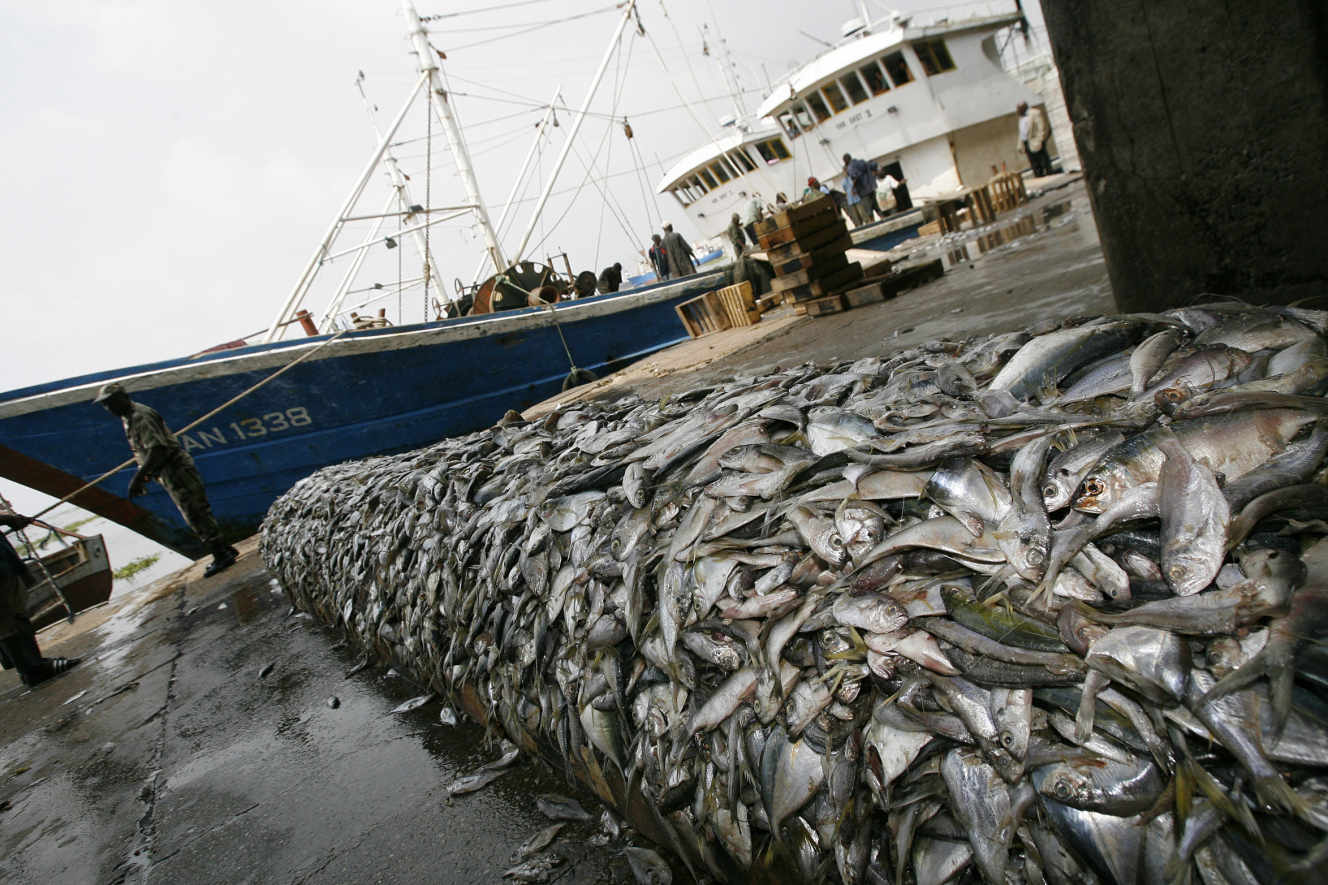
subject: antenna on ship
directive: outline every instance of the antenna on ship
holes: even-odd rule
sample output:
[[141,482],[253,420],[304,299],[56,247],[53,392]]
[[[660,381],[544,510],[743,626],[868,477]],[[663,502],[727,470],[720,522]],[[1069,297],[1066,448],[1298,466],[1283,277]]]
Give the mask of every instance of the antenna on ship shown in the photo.
[[[334,256],[329,255],[330,246],[342,230],[375,170],[387,154],[392,141],[420,91],[427,88],[430,105],[441,123],[469,201],[460,208],[475,212],[491,258],[497,267],[507,267],[480,193],[469,153],[458,127],[439,70],[439,54],[430,46],[425,29],[411,0],[403,0],[402,6],[407,20],[411,42],[421,75],[401,109],[380,139],[377,149],[361,174],[263,339],[264,344],[276,340],[288,326],[295,311],[307,293],[321,265]],[[441,279],[430,258],[425,260],[429,276],[436,280]],[[350,251],[363,252],[362,247]]]
[[439,57],[443,54],[435,51],[429,43],[426,30],[411,0],[403,0],[402,5],[421,72],[428,78],[430,101],[442,125],[457,166],[457,172],[465,189],[468,201],[472,204],[488,250],[496,267],[503,268],[507,266],[499,243],[480,193],[469,152],[458,126],[439,72]]

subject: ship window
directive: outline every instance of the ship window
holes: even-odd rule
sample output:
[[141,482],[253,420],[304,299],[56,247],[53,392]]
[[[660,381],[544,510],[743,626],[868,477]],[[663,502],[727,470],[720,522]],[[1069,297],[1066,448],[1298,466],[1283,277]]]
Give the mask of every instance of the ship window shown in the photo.
[[718,161],[728,173],[730,177],[735,179],[741,174],[732,162],[727,157],[721,156]]
[[818,122],[823,122],[831,117],[831,113],[825,103],[817,93],[813,92],[806,97],[807,106],[811,109]]
[[872,94],[873,95],[879,95],[889,90],[889,85],[883,72],[879,65],[874,62],[873,63],[860,69],[861,74]]
[[717,161],[711,164],[709,168],[721,184],[725,183],[729,180],[730,176],[726,170],[722,162]]
[[800,137],[801,131],[796,122],[794,121],[791,113],[786,112],[778,116],[779,123],[786,133],[792,140]]
[[689,182],[690,186],[698,191],[699,195],[704,195],[708,190],[697,175],[693,175]]
[[709,171],[705,169],[701,169],[698,173],[702,182],[704,182],[708,189],[712,190],[718,187],[718,184]]
[[803,132],[809,131],[814,127],[815,123],[812,118],[806,107],[802,105],[795,105],[793,109],[794,118]]
[[929,77],[956,68],[943,40],[937,40],[918,41],[912,45],[925,72]]
[[840,82],[843,86],[851,102],[855,104],[868,100],[868,95],[861,82],[855,73],[851,72],[840,78]]
[[913,76],[901,52],[895,52],[883,57],[881,61],[895,86],[900,86],[913,81]]
[[834,82],[821,87],[821,91],[829,103],[835,113],[841,112],[848,107],[848,103],[838,86]]
[[745,149],[740,147],[730,152],[730,157],[734,160],[744,173],[755,170],[756,166],[750,158]]
[[691,202],[685,188],[680,186],[669,190],[685,209],[689,204]]
[[755,144],[758,152],[766,163],[770,165],[789,158],[790,154],[780,138],[774,138]]

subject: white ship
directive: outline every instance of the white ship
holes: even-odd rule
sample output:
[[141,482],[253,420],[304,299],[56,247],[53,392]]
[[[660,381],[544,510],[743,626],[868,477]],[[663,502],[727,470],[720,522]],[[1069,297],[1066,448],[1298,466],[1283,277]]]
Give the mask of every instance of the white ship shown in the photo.
[[886,21],[872,21],[861,4],[860,17],[844,24],[845,39],[780,80],[749,120],[735,120],[727,133],[682,157],[661,179],[657,191],[671,193],[704,237],[718,237],[754,194],[770,205],[781,192],[792,202],[802,197],[809,177],[843,190],[843,154],[874,161],[897,179],[906,179],[913,200],[941,197],[991,179],[993,172],[1028,168],[1027,158],[1017,146],[1017,104],[1043,105],[1041,97],[1003,70],[1000,45],[1024,19],[1016,3],[1007,8],[975,12],[962,19],[948,18],[923,23],[898,13]]

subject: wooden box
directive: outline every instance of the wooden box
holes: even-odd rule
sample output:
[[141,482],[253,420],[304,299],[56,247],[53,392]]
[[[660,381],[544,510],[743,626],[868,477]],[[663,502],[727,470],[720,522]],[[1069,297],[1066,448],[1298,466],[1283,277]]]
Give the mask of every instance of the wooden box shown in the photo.
[[831,268],[843,267],[847,262],[846,250],[852,247],[851,237],[847,233],[825,245],[808,252],[796,252],[792,255],[781,260],[771,260],[776,275],[787,275],[810,268],[826,267]]
[[795,312],[804,315],[814,317],[827,315],[844,311],[845,309],[843,298],[839,295],[832,295],[816,299],[802,302],[795,306]]
[[675,309],[689,336],[695,338],[714,332],[721,331],[730,328],[732,323],[716,292],[712,291],[678,304]]
[[816,264],[811,264],[801,269],[780,273],[772,282],[772,289],[779,291],[810,283],[814,281],[824,279],[842,271],[849,263],[846,255],[843,251],[827,255]]
[[744,281],[737,284],[719,289],[715,293],[732,326],[752,325],[760,320],[760,313],[756,306],[750,282]]
[[872,303],[883,302],[885,298],[882,281],[878,280],[867,285],[852,289],[843,294],[844,299],[847,309],[861,306]]
[[863,275],[860,263],[853,262],[822,280],[815,281],[783,290],[793,295],[795,301],[801,302],[823,297],[840,292],[858,282]]
[[756,222],[755,227],[758,235],[770,234],[780,229],[799,225],[808,230],[815,229],[804,222],[823,214],[836,215],[837,211],[833,200],[827,195],[822,195],[817,199],[795,205]]
[[841,240],[845,242],[844,249],[850,248],[851,242],[848,236],[847,227],[841,218],[836,217],[830,225],[794,240],[767,248],[768,256],[772,263],[781,263],[823,249]]
[[786,225],[759,236],[759,241],[762,247],[768,249],[788,243],[803,240],[841,220],[837,212],[833,211],[833,204],[830,211],[818,211],[816,214],[793,221]]

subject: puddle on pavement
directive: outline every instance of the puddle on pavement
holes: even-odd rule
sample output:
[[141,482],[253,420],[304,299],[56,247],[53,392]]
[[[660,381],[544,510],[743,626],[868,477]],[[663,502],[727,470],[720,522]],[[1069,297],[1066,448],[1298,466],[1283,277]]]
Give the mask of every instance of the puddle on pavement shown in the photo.
[[975,229],[969,228],[945,236],[938,242],[918,250],[913,257],[922,257],[932,252],[942,259],[947,270],[966,266],[985,255],[1015,244],[1026,238],[1077,220],[1086,207],[1077,207],[1074,200],[1066,200],[1030,211],[1011,220],[1003,220],[994,225]]

